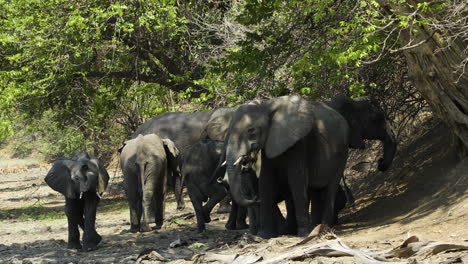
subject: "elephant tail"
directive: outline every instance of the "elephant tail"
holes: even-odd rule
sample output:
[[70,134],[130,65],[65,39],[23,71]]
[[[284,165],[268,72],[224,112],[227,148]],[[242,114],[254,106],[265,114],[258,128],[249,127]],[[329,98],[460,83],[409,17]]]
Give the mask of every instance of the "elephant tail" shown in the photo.
[[146,171],[145,173],[146,166],[143,164],[135,164],[138,166],[139,172],[138,184],[137,189],[138,187],[138,192],[142,194],[140,195],[143,195],[145,182],[146,181],[145,179]]
[[354,206],[355,202],[355,199],[351,191],[346,182],[346,181],[344,174],[342,178],[344,188],[345,190],[346,199],[348,204],[352,206]]

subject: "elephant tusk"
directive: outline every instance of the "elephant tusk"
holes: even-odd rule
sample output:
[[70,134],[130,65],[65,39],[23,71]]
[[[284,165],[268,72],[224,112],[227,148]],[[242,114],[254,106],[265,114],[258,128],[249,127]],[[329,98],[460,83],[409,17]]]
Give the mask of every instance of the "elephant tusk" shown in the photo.
[[221,167],[225,166],[226,164],[226,159],[221,165]]
[[83,193],[84,192],[80,192],[79,200],[80,199],[82,199]]
[[102,197],[97,191],[96,193],[96,194],[99,198],[100,200]]
[[244,156],[239,157],[236,161],[235,161],[233,165],[236,166],[244,159]]

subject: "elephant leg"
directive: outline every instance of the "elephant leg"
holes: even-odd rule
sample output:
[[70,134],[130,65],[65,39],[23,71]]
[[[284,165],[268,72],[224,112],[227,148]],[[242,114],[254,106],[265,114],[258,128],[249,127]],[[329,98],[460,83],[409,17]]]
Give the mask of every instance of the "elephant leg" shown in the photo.
[[68,223],[68,249],[81,249],[82,247],[80,243],[80,235],[78,227],[81,218],[83,220],[83,215],[81,214],[80,205],[80,201],[77,199],[72,199],[66,198],[65,211],[67,217]]
[[310,207],[312,228],[316,228],[314,227],[321,223],[323,209],[322,206],[325,202],[325,197],[323,197],[322,192],[324,191],[320,192],[319,190],[311,190],[309,193],[311,208]]
[[256,235],[257,235],[259,228],[259,221],[258,217],[259,213],[259,205],[253,205],[249,207],[248,206],[247,212],[248,210],[249,224],[249,230],[251,234]]
[[[294,204],[294,209],[296,218],[297,228],[297,236],[306,236],[310,233],[311,229],[309,215],[309,200],[307,190],[307,181],[308,175],[304,159],[292,157],[294,158],[288,160],[293,161],[294,162],[288,162],[288,183],[290,187],[291,191],[292,200]],[[291,212],[288,209],[288,218]]]
[[84,194],[83,198],[85,201],[84,207],[85,221],[85,226],[83,236],[83,247],[84,251],[88,251],[95,250],[102,239],[102,237],[96,232],[95,225],[97,205],[98,205],[100,198],[93,192],[88,192]]
[[215,205],[219,203],[226,195],[226,190],[222,186],[217,183],[215,183],[208,187],[213,191],[210,193],[208,202],[203,206],[203,211],[206,224],[207,223],[211,222],[210,214]]
[[338,215],[340,211],[344,208],[345,208],[347,201],[347,196],[341,185],[339,185],[337,191],[335,201],[335,211],[333,221],[332,225],[333,224],[334,225],[338,223]]
[[233,201],[232,202],[231,209],[227,223],[225,225],[226,229],[231,230],[235,230],[236,228],[236,221],[239,210],[237,209],[239,208],[238,204]]
[[247,213],[247,208],[239,205],[237,209],[238,211],[236,219],[236,230],[248,229],[249,227],[250,226],[246,223]]
[[156,190],[154,194],[155,204],[155,219],[156,229],[160,229],[162,227],[164,218],[165,210],[165,205],[166,183],[166,173],[163,167],[163,172],[159,175],[163,178],[158,178],[156,182]]
[[124,173],[125,186],[126,186],[125,192],[127,199],[129,207],[130,217],[130,222],[131,226],[130,228],[130,232],[134,233],[139,231],[140,226],[140,222],[142,210],[142,188],[141,183],[138,176],[138,171],[133,170],[129,168],[123,169]]
[[181,174],[177,171],[178,172],[172,172],[172,178],[171,176],[173,186],[174,188],[174,193],[176,198],[177,206],[177,210],[181,210],[185,209],[185,203],[183,199],[183,183]]
[[325,202],[323,208],[323,212],[322,217],[321,224],[326,224],[331,227],[334,225],[336,216],[335,202],[339,185],[339,179],[338,181],[332,182],[326,187],[325,196]]
[[131,226],[130,231],[134,233],[139,231],[141,214],[142,208],[141,200],[142,198],[139,192],[135,187],[134,189],[126,191],[126,194],[129,206],[130,214],[130,222]]
[[152,190],[143,190],[142,199],[142,210],[140,220],[140,232],[147,232],[151,231],[151,229],[149,225],[149,223],[151,208],[153,200],[154,191]]
[[193,184],[189,182],[187,185],[188,194],[196,214],[197,222],[197,231],[200,233],[204,231],[206,229],[205,224],[205,220],[203,210],[202,202],[203,200],[202,195],[199,191],[197,187]]
[[271,167],[271,161],[265,162],[262,161],[261,175],[259,179],[259,187],[260,207],[259,212],[260,228],[258,234],[260,237],[267,238],[277,237],[278,235],[277,222],[272,216],[277,206],[276,200],[278,184],[277,183],[275,174]]
[[219,206],[219,207],[216,212],[219,213],[226,213],[230,212],[231,202],[231,198],[229,194],[220,201]]
[[298,230],[297,231],[298,227],[296,216],[296,212],[294,204],[292,199],[289,198],[285,200],[285,202],[287,213],[286,219],[284,219],[284,218],[280,211],[278,207],[277,208],[276,213],[276,217],[279,224],[278,226],[280,231],[280,234],[295,235],[297,234]]

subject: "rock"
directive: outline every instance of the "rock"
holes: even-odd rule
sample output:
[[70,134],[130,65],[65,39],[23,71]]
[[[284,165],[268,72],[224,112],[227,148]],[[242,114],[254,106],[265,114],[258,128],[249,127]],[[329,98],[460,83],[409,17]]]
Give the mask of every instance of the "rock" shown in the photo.
[[136,264],[137,263],[143,263],[147,261],[149,261],[152,263],[154,263],[156,261],[165,261],[166,259],[155,250],[153,249],[145,249],[145,250],[141,252],[137,258]]
[[185,241],[181,241],[181,240],[179,237],[178,239],[170,243],[169,247],[172,248],[178,247],[181,246],[187,245],[187,242]]

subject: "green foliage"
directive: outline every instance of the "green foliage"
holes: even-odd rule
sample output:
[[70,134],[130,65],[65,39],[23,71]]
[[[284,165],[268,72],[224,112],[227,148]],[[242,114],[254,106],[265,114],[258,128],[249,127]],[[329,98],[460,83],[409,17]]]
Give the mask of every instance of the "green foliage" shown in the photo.
[[[357,1],[308,0],[281,1],[277,0],[207,1],[105,1],[57,0],[41,2],[36,0],[0,1],[0,129],[0,142],[4,142],[16,132],[18,120],[37,127],[28,132],[40,131],[46,143],[39,148],[49,157],[86,150],[107,158],[123,140],[131,135],[135,128],[145,120],[167,111],[203,109],[225,105],[237,105],[249,100],[289,94],[300,94],[312,99],[325,99],[337,94],[345,94],[355,97],[373,93],[374,89],[386,89],[393,77],[394,65],[377,62],[374,67],[367,67],[369,62],[386,60],[394,55],[388,53],[388,49],[396,49],[400,45],[398,32],[403,28],[412,28],[417,35],[414,25],[426,25],[448,10],[446,2],[389,1],[397,7],[390,16],[380,5],[388,1],[363,0]],[[23,144],[17,146],[17,152],[25,154],[39,147]]]
[[0,210],[0,220],[13,219],[20,219],[25,220],[29,219],[36,220],[48,220],[61,219],[66,217],[62,210],[49,208],[42,206],[44,205],[28,205],[21,208],[9,209]]
[[194,243],[193,243],[190,245],[189,246],[190,249],[197,250],[202,250],[203,247],[207,247],[206,246],[204,243],[196,242]]

